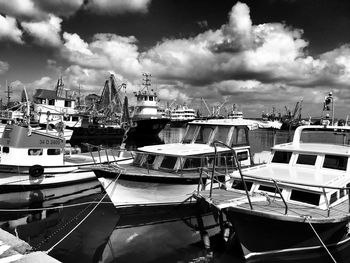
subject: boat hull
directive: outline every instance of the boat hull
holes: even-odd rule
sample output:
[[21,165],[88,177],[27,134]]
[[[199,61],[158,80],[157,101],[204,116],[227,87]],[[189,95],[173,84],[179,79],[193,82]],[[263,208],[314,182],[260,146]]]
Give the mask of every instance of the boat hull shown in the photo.
[[165,118],[151,118],[147,119],[136,119],[132,121],[137,125],[134,127],[130,128],[130,129],[127,134],[128,137],[136,138],[139,137],[143,137],[147,136],[148,137],[157,136],[164,128],[169,122],[169,119]]
[[324,244],[332,246],[346,239],[347,232],[348,217],[343,220],[329,220],[310,222],[306,219],[298,218],[295,220],[285,220],[282,216],[276,217],[269,215],[261,216],[261,213],[257,213],[250,211],[230,207],[227,211],[227,217],[234,227],[236,233],[242,248],[245,257],[249,258],[255,255],[272,254],[290,251],[299,251],[308,250],[312,248],[319,248],[323,246],[317,235],[319,236]]

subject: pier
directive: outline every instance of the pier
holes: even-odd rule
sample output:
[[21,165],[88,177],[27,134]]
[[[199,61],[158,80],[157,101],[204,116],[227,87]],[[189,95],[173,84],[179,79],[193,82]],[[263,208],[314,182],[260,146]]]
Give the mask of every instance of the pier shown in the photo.
[[40,251],[32,251],[32,247],[24,241],[1,229],[0,230],[0,262],[6,262],[37,263],[43,262],[48,263],[59,263],[59,261],[51,257],[44,252]]

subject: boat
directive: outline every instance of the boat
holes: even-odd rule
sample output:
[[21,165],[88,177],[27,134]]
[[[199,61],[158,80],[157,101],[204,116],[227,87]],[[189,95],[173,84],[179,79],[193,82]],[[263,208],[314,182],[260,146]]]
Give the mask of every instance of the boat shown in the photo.
[[238,110],[236,104],[233,104],[232,107],[231,111],[228,114],[228,118],[233,119],[242,119],[243,117],[243,112]]
[[39,130],[31,129],[30,125],[28,127],[11,124],[6,124],[0,140],[0,189],[1,193],[16,191],[27,191],[44,188],[55,187],[88,181],[95,180],[94,173],[90,170],[82,168],[98,163],[116,162],[125,158],[115,155],[110,151],[83,153],[72,153],[72,148],[68,153],[66,146],[64,136],[56,136]]
[[210,200],[211,204],[216,202],[214,195],[219,196],[225,193],[227,201],[219,205],[226,215],[241,247],[245,258],[251,260],[260,259],[282,258],[287,255],[295,258],[314,255],[319,256],[323,252],[327,259],[331,258],[336,263],[334,255],[345,246],[350,244],[349,227],[350,216],[349,205],[349,196],[350,174],[349,170],[350,144],[350,127],[342,126],[312,125],[314,126],[300,126],[296,128],[292,142],[273,146],[269,163],[255,167],[243,169],[239,172],[233,172],[231,179],[231,186],[224,190],[213,191]]
[[75,99],[71,96],[68,95],[68,91],[64,90],[63,85],[62,77],[58,79],[57,84],[54,90],[46,89],[36,89],[33,98],[33,102],[34,106],[33,111],[37,116],[39,124],[43,126],[50,125],[52,128],[59,123],[64,122],[65,127],[80,127],[82,120],[78,113],[80,113],[75,108]]
[[[130,164],[121,164],[112,166],[106,165],[95,166],[92,168],[114,204],[118,208],[130,208],[135,207],[140,210],[140,206],[149,207],[163,205],[176,205],[190,199],[193,191],[197,189],[198,183],[201,182],[203,187],[208,183],[204,175],[201,177],[198,173],[202,167],[206,167],[211,166],[214,161],[215,151],[213,145],[213,141],[218,140],[223,141],[228,144],[236,151],[238,158],[242,166],[251,166],[252,164],[248,135],[248,131],[252,126],[246,124],[244,120],[219,119],[215,120],[198,120],[189,122],[185,134],[180,143],[173,143],[154,145],[150,145],[138,148],[134,153],[134,161]],[[215,162],[217,166],[216,169],[235,169],[232,158],[228,158],[229,150],[225,148],[218,148],[219,156]]]
[[124,102],[122,98],[121,90],[127,88],[124,83],[117,86],[114,74],[111,74],[109,78],[105,82],[103,90],[98,100],[98,101],[92,103],[91,107],[79,112],[82,119],[81,125],[73,128],[73,132],[72,141],[76,142],[81,140],[85,142],[97,138],[102,139],[112,139],[116,143],[121,144],[125,135],[132,125],[130,119],[124,116],[128,114],[127,97],[124,95]]
[[185,104],[181,105],[178,105],[173,109],[170,111],[170,126],[173,127],[182,127],[186,126],[188,122],[195,120],[197,116],[196,113],[196,111],[194,109],[190,108]]
[[128,131],[127,136],[132,138],[136,138],[153,137],[157,136],[161,130],[163,130],[170,120],[169,118],[164,117],[163,113],[160,109],[160,107],[158,104],[158,95],[154,90],[150,88],[151,84],[150,74],[144,73],[143,87],[137,92],[133,92],[136,98],[136,104],[133,108],[132,112],[130,115],[134,127]]

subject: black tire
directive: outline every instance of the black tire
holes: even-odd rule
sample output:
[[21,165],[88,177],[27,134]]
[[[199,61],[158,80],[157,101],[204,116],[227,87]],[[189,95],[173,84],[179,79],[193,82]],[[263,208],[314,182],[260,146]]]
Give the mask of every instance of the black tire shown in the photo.
[[42,176],[44,172],[44,168],[40,165],[34,165],[29,168],[29,173],[31,177],[37,178]]
[[93,126],[89,126],[88,129],[88,134],[91,135],[95,135],[96,131],[94,127]]

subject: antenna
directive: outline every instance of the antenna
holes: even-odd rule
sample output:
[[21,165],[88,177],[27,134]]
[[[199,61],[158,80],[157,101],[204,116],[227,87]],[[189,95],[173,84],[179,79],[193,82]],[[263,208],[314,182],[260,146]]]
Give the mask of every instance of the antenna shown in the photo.
[[145,89],[147,89],[148,92],[148,87],[151,86],[151,78],[150,80],[151,74],[147,73],[143,73],[142,75],[144,76],[142,85],[143,85]]

